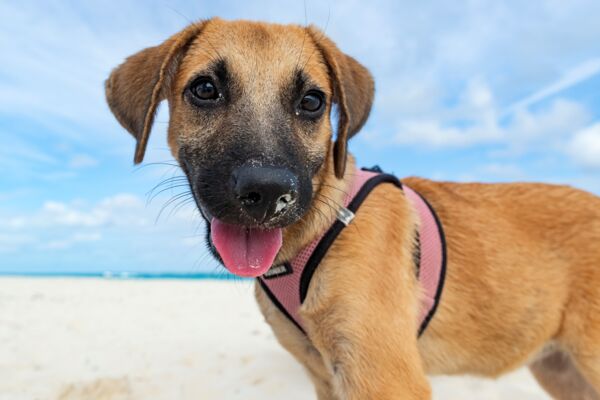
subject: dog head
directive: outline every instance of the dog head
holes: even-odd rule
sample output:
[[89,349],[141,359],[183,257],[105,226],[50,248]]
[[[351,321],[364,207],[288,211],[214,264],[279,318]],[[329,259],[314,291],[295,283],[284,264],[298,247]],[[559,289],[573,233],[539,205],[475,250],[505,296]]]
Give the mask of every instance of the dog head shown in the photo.
[[[364,125],[370,111],[374,89],[373,81],[368,71],[351,57],[344,54],[318,28],[213,19],[190,25],[158,46],[145,49],[129,57],[112,72],[106,83],[107,101],[117,120],[137,139],[134,162],[142,162],[158,103],[168,99],[170,116],[168,142],[172,153],[185,173],[198,206],[207,221],[213,243],[225,266],[238,275],[259,276],[268,270],[282,244],[282,229],[299,221],[311,207],[315,191],[328,173],[342,180],[346,169],[347,141]],[[331,116],[332,104],[338,107],[337,136],[333,142]]]

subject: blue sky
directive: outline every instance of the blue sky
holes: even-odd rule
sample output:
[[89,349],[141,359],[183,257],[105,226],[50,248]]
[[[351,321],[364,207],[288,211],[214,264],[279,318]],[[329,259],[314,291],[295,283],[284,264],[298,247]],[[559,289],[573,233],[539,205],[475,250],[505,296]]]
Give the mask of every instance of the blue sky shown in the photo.
[[465,181],[543,181],[574,185],[600,194],[600,34],[599,1],[462,1],[428,2],[402,1],[234,1],[122,1],[0,2],[0,170],[0,271],[216,271],[204,248],[202,223],[192,207],[169,208],[157,219],[160,209],[177,191],[163,193],[148,204],[148,192],[163,179],[180,173],[175,168],[150,163],[171,162],[165,139],[167,107],[163,104],[148,149],[145,168],[132,167],[133,139],[116,123],[104,102],[103,82],[112,68],[135,51],[156,44],[194,20],[215,16],[262,20],[285,23],[313,23],[323,28],[340,47],[370,68],[376,78],[377,96],[369,122],[350,147],[362,165],[378,164],[400,176],[418,175],[435,179]]

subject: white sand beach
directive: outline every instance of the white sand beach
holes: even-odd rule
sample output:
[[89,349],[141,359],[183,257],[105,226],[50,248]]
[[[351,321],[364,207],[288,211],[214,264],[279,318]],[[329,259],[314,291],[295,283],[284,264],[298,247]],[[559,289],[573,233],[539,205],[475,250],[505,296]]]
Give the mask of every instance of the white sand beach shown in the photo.
[[[259,312],[253,298],[252,283],[205,280],[123,280],[43,278],[0,278],[0,399],[5,400],[139,400],[184,400],[275,399],[298,400],[315,399],[312,387],[300,366],[279,346]],[[548,399],[525,369],[496,381],[471,378],[433,378],[434,399],[467,399],[490,400],[500,399],[537,400]]]

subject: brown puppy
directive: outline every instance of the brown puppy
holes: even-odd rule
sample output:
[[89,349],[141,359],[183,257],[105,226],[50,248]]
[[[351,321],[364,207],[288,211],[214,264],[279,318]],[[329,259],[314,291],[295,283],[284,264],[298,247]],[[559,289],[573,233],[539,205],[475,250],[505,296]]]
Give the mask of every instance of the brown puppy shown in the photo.
[[[423,336],[417,338],[420,287],[414,272],[413,252],[417,219],[411,204],[397,188],[387,183],[377,187],[362,205],[351,226],[342,232],[316,271],[300,313],[308,334],[303,334],[273,304],[258,285],[256,293],[261,309],[280,342],[305,366],[315,384],[319,399],[430,399],[431,393],[426,374],[473,374],[494,377],[527,364],[541,383],[556,399],[599,399],[600,383],[600,198],[568,187],[533,184],[496,185],[439,183],[410,177],[403,181],[428,198],[444,225],[448,259],[445,289],[438,310]],[[136,53],[114,70],[106,84],[108,104],[120,123],[137,139],[135,162],[141,163],[157,106],[164,98],[169,101],[170,117],[168,140],[172,153],[184,171],[209,230],[240,227],[252,244],[263,247],[256,265],[242,265],[225,242],[215,255],[237,274],[250,276],[289,259],[330,226],[335,218],[333,211],[349,187],[355,162],[346,153],[347,140],[359,130],[370,112],[374,86],[369,72],[314,28],[215,19],[191,25],[162,44]],[[333,144],[330,114],[333,102],[339,107],[338,134]],[[259,197],[247,187],[259,183],[264,186]]]

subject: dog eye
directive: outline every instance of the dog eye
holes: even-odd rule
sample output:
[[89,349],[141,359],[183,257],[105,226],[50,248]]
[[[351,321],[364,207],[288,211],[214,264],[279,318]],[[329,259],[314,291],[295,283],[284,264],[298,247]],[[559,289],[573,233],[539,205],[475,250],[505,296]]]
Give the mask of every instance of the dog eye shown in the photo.
[[216,86],[213,81],[209,78],[205,77],[201,77],[194,81],[190,87],[190,91],[194,97],[202,101],[215,100],[221,96]]
[[323,94],[317,91],[308,91],[301,100],[299,106],[301,110],[310,114],[314,114],[320,111],[324,104],[324,98]]

